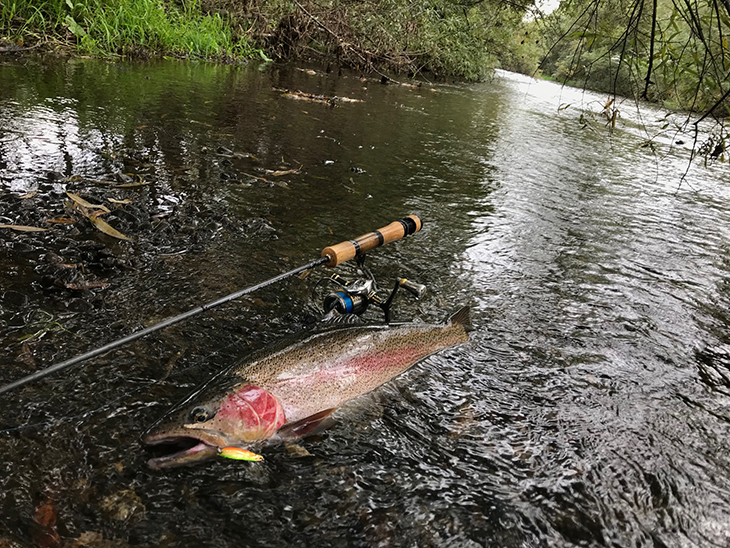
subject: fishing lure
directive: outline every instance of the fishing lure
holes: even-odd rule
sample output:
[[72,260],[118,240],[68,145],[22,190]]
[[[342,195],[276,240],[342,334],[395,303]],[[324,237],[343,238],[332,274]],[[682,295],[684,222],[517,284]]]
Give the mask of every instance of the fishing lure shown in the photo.
[[263,460],[263,456],[241,448],[237,447],[225,447],[219,450],[219,455],[222,457],[235,460],[241,460],[258,462]]

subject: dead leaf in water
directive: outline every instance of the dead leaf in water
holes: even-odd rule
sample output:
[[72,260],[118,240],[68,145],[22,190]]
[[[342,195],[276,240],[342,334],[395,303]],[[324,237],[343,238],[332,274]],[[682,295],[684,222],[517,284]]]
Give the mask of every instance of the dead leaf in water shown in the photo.
[[84,548],[100,546],[105,546],[105,539],[101,533],[93,532],[87,532],[81,533],[79,537],[71,541],[66,546],[69,548]]
[[104,214],[108,212],[100,209],[95,209],[95,210],[83,212],[86,217],[90,219],[97,218]]
[[58,218],[51,219],[47,219],[43,222],[49,223],[56,224],[73,224],[76,222],[74,219],[66,217],[56,217]]
[[28,199],[34,197],[38,192],[38,190],[33,190],[23,195],[19,196],[19,199]]
[[[37,366],[37,362],[33,354],[30,342],[26,340],[22,342],[21,350],[16,357],[16,361],[23,364],[34,368]],[[3,546],[0,543],[0,548]]]
[[54,527],[56,524],[57,518],[55,510],[52,502],[49,500],[36,508],[35,521],[44,528]]
[[92,204],[82,198],[77,194],[67,191],[66,194],[77,204],[85,208],[92,209],[100,209],[107,213],[111,211],[104,206],[100,205]]
[[60,537],[56,529],[57,517],[56,510],[52,501],[48,500],[37,507],[35,513],[34,520],[40,527],[40,529],[33,531],[33,535],[34,545],[40,548],[58,548],[62,545]]
[[302,166],[299,166],[301,167],[297,169],[283,170],[272,171],[270,170],[266,170],[266,173],[273,176],[277,177],[282,176],[295,174],[299,174]]
[[133,200],[132,199],[128,199],[120,200],[112,198],[107,198],[108,201],[112,203],[119,204],[128,204],[133,202]]
[[106,282],[96,281],[83,281],[78,283],[65,283],[63,284],[65,288],[78,291],[98,288],[103,289],[109,286],[110,284]]
[[98,217],[94,217],[88,216],[89,219],[96,227],[98,229],[106,234],[115,238],[131,241],[131,239],[122,233],[112,227],[102,219]]
[[114,188],[132,188],[144,186],[151,184],[150,182],[141,181],[139,182],[133,183],[129,183],[114,185]]
[[306,457],[311,457],[312,455],[308,450],[300,445],[292,443],[287,443],[285,447],[286,452],[290,455],[301,458]]
[[133,489],[125,489],[117,492],[105,498],[100,505],[100,509],[103,515],[109,519],[128,522],[133,518],[136,520],[144,520],[146,509],[141,499]]
[[50,230],[46,228],[20,225],[1,224],[0,228],[7,228],[22,232],[38,232]]
[[448,436],[451,438],[459,438],[469,433],[472,429],[476,427],[478,423],[476,412],[473,406],[469,401],[460,406],[458,413],[455,417],[449,430]]

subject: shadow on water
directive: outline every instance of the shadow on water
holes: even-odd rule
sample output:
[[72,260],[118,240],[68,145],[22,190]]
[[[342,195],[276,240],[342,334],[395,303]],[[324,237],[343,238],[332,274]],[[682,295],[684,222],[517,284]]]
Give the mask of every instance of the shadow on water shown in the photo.
[[[316,258],[320,249],[415,212],[426,221],[422,233],[372,253],[369,263],[379,280],[403,275],[428,285],[430,294],[419,301],[400,297],[396,318],[436,322],[463,303],[474,306],[476,330],[468,344],[441,352],[339,413],[336,427],[296,447],[270,446],[263,464],[216,462],[186,469],[151,472],[138,436],[167,408],[214,372],[312,322],[312,278],[291,280],[5,396],[0,438],[0,546],[611,546],[724,546],[730,539],[730,464],[725,449],[729,426],[727,191],[721,166],[694,167],[684,187],[677,188],[689,151],[660,138],[654,155],[627,104],[624,125],[608,135],[599,116],[603,98],[507,74],[478,86],[401,86],[279,67],[263,70],[173,62],[126,64],[76,60],[0,64],[0,223],[44,227],[44,233],[0,229],[0,339],[6,352],[0,371],[1,384]],[[112,238],[97,229],[65,192],[110,209],[101,217],[132,240]],[[283,89],[361,99],[332,106],[285,97]],[[651,127],[654,112],[647,105],[643,121]]]

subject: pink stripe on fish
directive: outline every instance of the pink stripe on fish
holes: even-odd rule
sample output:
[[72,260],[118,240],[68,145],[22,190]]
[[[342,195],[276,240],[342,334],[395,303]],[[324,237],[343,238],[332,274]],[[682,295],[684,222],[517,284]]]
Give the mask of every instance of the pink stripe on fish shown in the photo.
[[254,438],[268,437],[281,427],[286,421],[284,410],[278,400],[269,392],[259,387],[252,385],[246,385],[225,397],[218,411],[217,418],[230,420],[242,423],[243,429],[252,432]]
[[401,371],[405,368],[424,355],[424,349],[419,347],[405,347],[397,350],[382,350],[367,354],[352,361],[352,366],[356,369],[368,370],[377,373],[389,372],[395,374]]
[[337,408],[349,400],[370,391],[391,379],[406,369],[413,363],[428,354],[422,347],[410,347],[361,352],[335,361],[309,373],[279,378],[268,388],[281,399],[288,420],[296,422],[324,409]]

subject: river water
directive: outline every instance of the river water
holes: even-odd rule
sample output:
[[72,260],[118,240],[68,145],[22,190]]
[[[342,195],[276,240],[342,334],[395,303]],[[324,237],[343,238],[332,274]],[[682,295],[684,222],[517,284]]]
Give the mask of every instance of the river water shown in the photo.
[[[139,437],[168,408],[218,369],[311,323],[313,286],[326,270],[286,282],[3,396],[0,423],[0,546],[502,546],[727,546],[730,541],[730,249],[730,178],[725,164],[689,163],[693,136],[674,129],[681,118],[627,100],[613,104],[621,113],[612,131],[602,111],[608,98],[503,72],[485,84],[408,86],[284,67],[245,68],[169,61],[142,64],[28,59],[0,64],[0,223],[50,227],[45,233],[0,229],[0,339],[3,345],[1,384],[316,258],[323,247],[365,233],[413,212],[425,220],[422,232],[371,253],[368,263],[384,289],[402,275],[429,286],[421,300],[399,294],[393,314],[396,320],[438,322],[464,303],[473,307],[471,342],[438,353],[337,414],[335,427],[294,447],[268,446],[263,463],[213,462],[189,468],[150,471]],[[110,238],[72,208],[66,190],[112,210],[102,218],[132,240]],[[359,99],[334,106],[286,97],[283,89]]]

